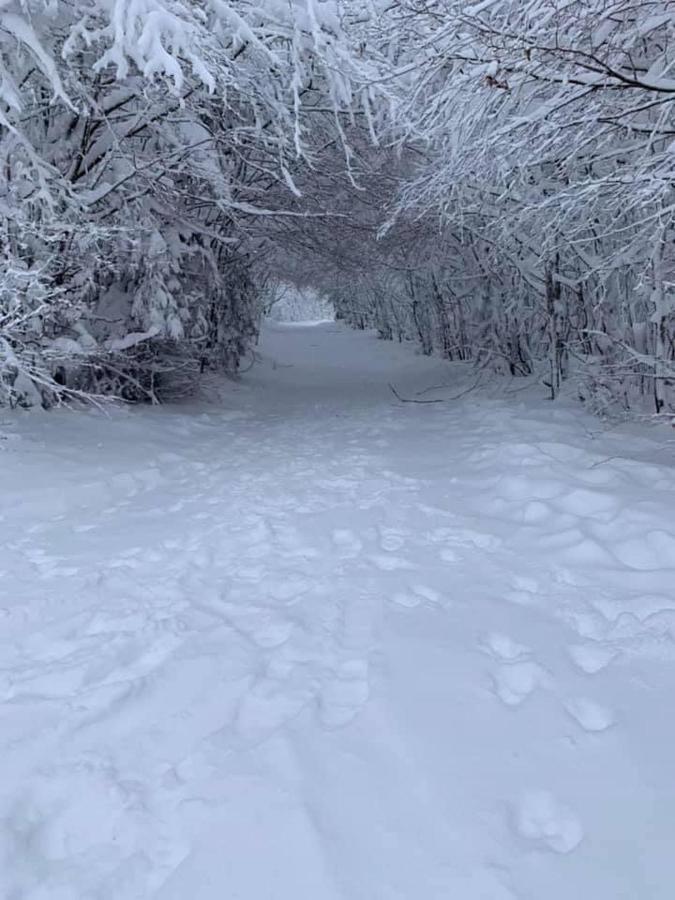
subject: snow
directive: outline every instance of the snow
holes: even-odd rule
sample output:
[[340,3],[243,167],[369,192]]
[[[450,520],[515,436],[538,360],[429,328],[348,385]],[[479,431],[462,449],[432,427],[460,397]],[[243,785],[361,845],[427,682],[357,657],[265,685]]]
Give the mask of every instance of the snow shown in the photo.
[[530,791],[524,797],[517,808],[516,827],[518,832],[522,837],[532,841],[541,841],[550,849],[559,853],[568,853],[576,848],[584,836],[582,827],[574,813],[560,804],[549,791]]
[[405,397],[454,377],[458,369],[331,323],[310,327],[269,325],[259,349],[263,361],[215,402],[100,412],[5,413],[0,426],[0,766],[0,896],[36,900],[159,898],[163,900],[528,900],[670,898],[675,877],[675,781],[672,776],[675,679],[675,479],[671,445],[657,432],[605,428],[578,408],[540,400],[530,392],[474,392],[446,404],[400,404],[388,384]]

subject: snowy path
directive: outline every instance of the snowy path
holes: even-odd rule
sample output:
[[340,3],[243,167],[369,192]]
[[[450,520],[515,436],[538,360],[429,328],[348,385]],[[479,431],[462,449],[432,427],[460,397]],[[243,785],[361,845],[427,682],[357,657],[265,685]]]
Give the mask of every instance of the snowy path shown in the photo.
[[267,361],[228,394],[223,408],[132,410],[107,419],[87,413],[57,413],[4,420],[0,452],[0,898],[35,900],[159,898],[170,900],[671,900],[675,881],[675,472],[653,437],[605,434],[578,409],[472,395],[446,405],[399,405],[386,387],[391,380],[406,396],[448,378],[448,367],[333,326],[272,329],[261,348]]

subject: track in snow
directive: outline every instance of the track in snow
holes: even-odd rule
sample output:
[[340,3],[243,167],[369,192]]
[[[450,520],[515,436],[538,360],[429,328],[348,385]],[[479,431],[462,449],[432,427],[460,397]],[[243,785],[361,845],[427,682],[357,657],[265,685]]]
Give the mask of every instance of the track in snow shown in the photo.
[[7,420],[0,452],[0,765],[0,896],[33,900],[159,898],[163,900],[545,900],[667,900],[675,880],[675,782],[672,765],[675,652],[675,479],[664,445],[620,431],[603,435],[578,409],[470,395],[447,405],[400,405],[386,386],[392,381],[405,396],[449,378],[450,367],[335,326],[270,328],[261,347],[265,361],[217,406],[119,412],[110,417],[68,412]]

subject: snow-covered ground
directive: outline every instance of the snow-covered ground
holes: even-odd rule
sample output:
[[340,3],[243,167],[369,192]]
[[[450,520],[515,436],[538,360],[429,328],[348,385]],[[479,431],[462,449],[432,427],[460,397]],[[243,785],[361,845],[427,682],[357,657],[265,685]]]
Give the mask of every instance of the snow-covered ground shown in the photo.
[[672,447],[659,435],[606,430],[579,409],[531,399],[529,391],[501,397],[473,392],[444,404],[399,404],[388,388],[390,381],[404,397],[448,379],[453,368],[333,324],[310,328],[271,326],[261,346],[263,362],[213,405],[97,413],[61,412],[2,417],[0,451],[0,897],[20,900],[339,900],[671,900],[675,887],[675,478]]

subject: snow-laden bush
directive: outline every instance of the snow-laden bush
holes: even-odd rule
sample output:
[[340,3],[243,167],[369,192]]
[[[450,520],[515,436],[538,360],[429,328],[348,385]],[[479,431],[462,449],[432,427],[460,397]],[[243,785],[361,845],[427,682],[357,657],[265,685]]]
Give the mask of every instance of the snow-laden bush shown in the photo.
[[342,142],[341,111],[368,105],[366,67],[343,34],[342,14],[333,3],[232,0],[7,0],[0,7],[0,254],[0,403],[46,405],[73,394],[110,391],[126,397],[156,397],[157,374],[219,366],[234,372],[256,331],[266,276],[259,223],[285,212],[269,208],[264,195],[278,184],[289,198],[298,193],[291,172],[310,160],[314,137]]

